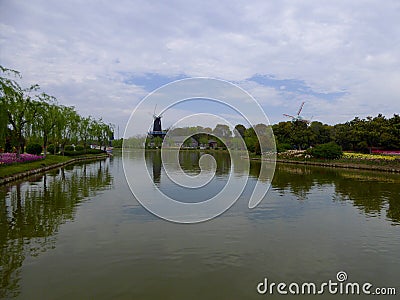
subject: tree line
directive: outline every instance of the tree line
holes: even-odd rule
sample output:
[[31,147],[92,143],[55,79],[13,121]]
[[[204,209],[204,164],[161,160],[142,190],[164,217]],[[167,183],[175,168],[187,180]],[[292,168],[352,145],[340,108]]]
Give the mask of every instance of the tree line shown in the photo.
[[14,151],[19,155],[24,152],[26,146],[30,143],[39,143],[43,148],[44,155],[46,155],[49,144],[56,145],[50,148],[55,152],[58,147],[63,155],[66,145],[75,144],[82,144],[85,150],[89,143],[95,142],[99,146],[106,146],[113,135],[113,128],[112,124],[107,124],[101,119],[94,119],[92,116],[84,117],[78,114],[73,106],[68,106],[60,105],[55,97],[51,96],[46,93],[41,91],[38,84],[34,84],[27,88],[22,88],[17,80],[22,78],[19,72],[0,66],[0,147],[3,151],[8,152]]
[[[400,116],[396,114],[389,118],[380,114],[375,117],[369,117],[362,119],[356,117],[350,121],[333,125],[324,124],[318,121],[315,121],[309,124],[301,121],[288,121],[282,122],[272,125],[259,124],[247,127],[241,124],[236,125],[233,131],[226,125],[219,124],[213,129],[209,127],[204,128],[200,126],[193,127],[177,128],[172,129],[175,136],[190,136],[195,132],[200,130],[206,133],[192,135],[199,144],[207,144],[210,139],[214,139],[217,143],[219,148],[225,148],[229,146],[236,149],[240,148],[239,135],[245,142],[247,150],[256,154],[261,154],[259,139],[265,139],[263,144],[272,146],[271,141],[272,139],[270,127],[271,127],[274,135],[277,151],[280,152],[293,149],[302,150],[326,144],[340,146],[344,151],[369,152],[371,148],[375,148],[389,150],[400,149]],[[161,146],[162,139],[156,138],[152,140],[156,147]],[[127,140],[133,145],[133,138]],[[141,138],[141,144],[144,144],[144,138]],[[145,141],[148,143],[149,139]]]
[[277,142],[277,147],[278,151],[282,151],[286,149],[304,149],[321,144],[330,143],[335,143],[340,146],[344,151],[369,152],[371,148],[385,149],[389,150],[400,149],[400,116],[396,114],[388,118],[379,113],[376,117],[368,117],[364,119],[357,117],[350,121],[333,125],[324,124],[320,122],[312,122],[309,126],[305,123],[300,121],[292,122],[281,122],[272,126]]

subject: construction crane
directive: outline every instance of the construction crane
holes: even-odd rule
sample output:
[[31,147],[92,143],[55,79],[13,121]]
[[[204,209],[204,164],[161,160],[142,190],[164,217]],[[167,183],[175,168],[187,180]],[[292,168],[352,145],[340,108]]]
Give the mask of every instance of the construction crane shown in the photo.
[[308,119],[303,118],[300,114],[302,110],[305,103],[304,101],[303,101],[298,111],[296,116],[289,115],[287,114],[282,114],[286,117],[291,118],[292,122],[294,122],[298,121],[303,122],[307,124],[310,124],[312,118],[308,120]]

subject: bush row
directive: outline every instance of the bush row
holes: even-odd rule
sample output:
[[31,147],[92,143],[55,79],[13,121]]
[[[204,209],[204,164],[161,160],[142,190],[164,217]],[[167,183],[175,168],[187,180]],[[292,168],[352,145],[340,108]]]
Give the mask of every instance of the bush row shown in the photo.
[[328,142],[330,143],[321,144],[307,150],[307,153],[316,158],[331,159],[337,159],[341,157],[342,157],[343,153],[341,146],[333,142]]
[[42,146],[40,144],[34,143],[30,143],[32,144],[28,144],[26,148],[26,152],[29,154],[40,155],[42,151]]
[[64,153],[65,156],[77,156],[87,154],[101,154],[105,153],[105,151],[98,149],[87,149],[86,152],[86,154],[84,150],[76,151],[69,151],[65,150]]
[[[37,143],[31,143],[26,146],[26,153],[35,155],[39,155],[42,153],[43,149],[41,145]],[[68,145],[66,146],[65,147],[65,152],[69,153],[69,157],[70,156],[85,154],[84,147],[79,145],[74,148],[72,145]],[[51,154],[58,153],[59,153],[60,150],[58,146],[57,147],[53,144],[50,144],[47,148],[47,153]],[[86,153],[93,154],[103,153],[105,151],[97,149],[91,149],[89,146],[86,151]],[[70,153],[73,152],[74,154]]]

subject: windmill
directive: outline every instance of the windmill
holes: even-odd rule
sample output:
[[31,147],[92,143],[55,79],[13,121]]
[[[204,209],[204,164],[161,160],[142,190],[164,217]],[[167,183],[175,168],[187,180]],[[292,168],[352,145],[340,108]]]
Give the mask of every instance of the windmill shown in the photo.
[[294,122],[298,121],[303,122],[310,125],[312,117],[309,120],[302,117],[300,114],[302,110],[305,103],[304,101],[303,101],[298,111],[296,116],[289,115],[287,114],[283,114],[284,116],[292,119],[292,122]]
[[153,116],[154,121],[153,122],[153,130],[149,132],[149,136],[150,135],[153,137],[159,137],[164,138],[164,137],[166,134],[166,132],[162,130],[161,122],[162,114],[158,115],[156,115],[156,109],[157,105],[155,105]]

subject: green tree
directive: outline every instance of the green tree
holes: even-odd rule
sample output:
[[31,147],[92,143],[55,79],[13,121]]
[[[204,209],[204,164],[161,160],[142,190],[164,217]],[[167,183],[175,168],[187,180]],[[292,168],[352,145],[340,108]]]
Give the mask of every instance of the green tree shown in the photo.
[[33,123],[37,114],[38,107],[39,107],[38,103],[32,100],[30,93],[38,89],[38,85],[34,85],[29,88],[25,90],[20,89],[14,90],[10,90],[6,92],[4,98],[8,116],[8,120],[13,129],[13,133],[15,137],[18,142],[17,147],[17,156],[19,156],[23,150],[25,142],[25,139],[23,133],[25,128],[27,124]]
[[90,129],[92,136],[96,138],[97,144],[105,150],[107,143],[110,139],[112,135],[112,130],[110,125],[105,124],[102,120],[103,119],[100,119],[96,121],[93,121],[91,126]]
[[245,132],[244,135],[244,139],[246,146],[247,150],[254,153],[258,151],[256,150],[261,151],[259,150],[260,148],[259,143],[255,129],[253,127],[249,127]]
[[310,145],[322,144],[327,143],[331,141],[331,135],[332,127],[326,124],[324,124],[320,122],[315,121],[310,124],[310,125],[308,129],[310,133]]
[[43,144],[43,148],[44,156],[48,155],[47,154],[47,146],[50,138],[57,124],[59,117],[60,111],[55,98],[46,94],[47,93],[43,93],[38,97],[40,102],[37,108],[37,115],[34,121],[34,129],[40,132],[42,138]]
[[57,122],[55,128],[55,137],[56,141],[60,144],[60,150],[63,156],[64,154],[64,149],[66,144],[71,141],[72,138],[77,134],[79,122],[79,116],[73,107],[60,106],[60,112],[58,115]]
[[306,123],[301,121],[294,121],[296,122],[292,122],[292,131],[290,136],[293,144],[296,148],[300,150],[308,148],[310,145],[310,138],[311,136],[310,132]]
[[84,148],[85,154],[87,150],[88,141],[90,137],[91,132],[91,128],[93,121],[92,117],[90,116],[88,117],[80,117],[79,124],[79,136],[82,142],[83,142]]
[[343,153],[341,147],[335,143],[333,142],[328,142],[330,143],[321,144],[309,149],[309,153],[314,157],[316,158],[331,159],[336,159],[341,157]]
[[244,138],[245,133],[246,131],[246,127],[244,125],[240,124],[239,124],[235,126],[234,131],[234,135],[235,137],[239,137],[239,136],[243,138]]
[[272,126],[273,131],[278,144],[286,144],[293,145],[292,139],[291,137],[293,129],[293,123],[289,121],[290,122],[281,122]]
[[229,127],[228,125],[222,124],[217,124],[213,131],[213,134],[218,137],[224,139],[230,138],[232,136],[232,132]]
[[4,149],[5,145],[5,141],[7,134],[8,130],[7,132],[8,126],[7,128],[8,122],[8,118],[7,111],[4,106],[0,106],[0,149]]

